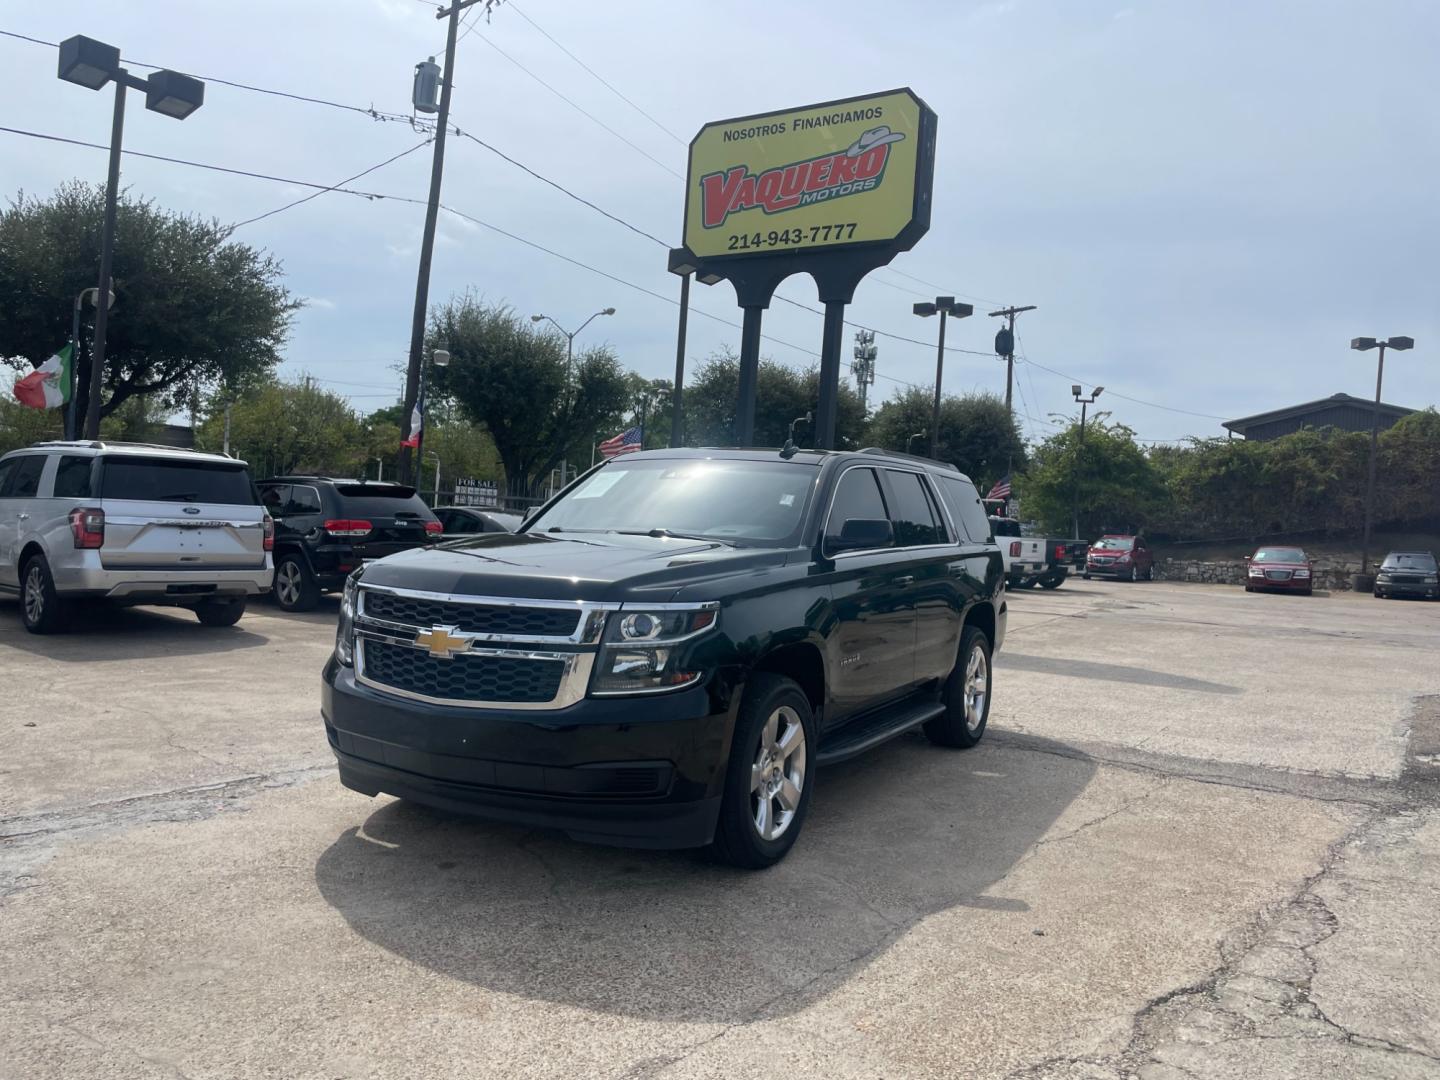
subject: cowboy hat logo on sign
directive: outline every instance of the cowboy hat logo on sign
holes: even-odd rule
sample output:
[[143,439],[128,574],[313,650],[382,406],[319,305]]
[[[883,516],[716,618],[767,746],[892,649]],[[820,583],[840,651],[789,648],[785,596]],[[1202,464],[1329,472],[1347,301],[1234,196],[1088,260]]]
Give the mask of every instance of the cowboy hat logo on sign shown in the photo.
[[883,181],[891,145],[907,137],[883,124],[863,130],[846,149],[763,170],[756,176],[745,164],[701,177],[702,223],[707,230],[723,226],[731,215],[758,207],[768,215],[876,189]]

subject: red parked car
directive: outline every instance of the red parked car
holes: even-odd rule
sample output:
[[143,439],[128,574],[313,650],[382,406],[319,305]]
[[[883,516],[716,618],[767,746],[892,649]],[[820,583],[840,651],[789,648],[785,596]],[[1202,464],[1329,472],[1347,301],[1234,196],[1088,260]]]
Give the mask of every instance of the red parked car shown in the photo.
[[1313,563],[1302,549],[1293,547],[1260,547],[1248,559],[1246,591],[1270,590],[1299,592],[1309,596],[1313,590]]
[[1093,576],[1113,576],[1119,579],[1131,581],[1153,579],[1153,554],[1141,536],[1107,534],[1089,546],[1083,576],[1087,581]]

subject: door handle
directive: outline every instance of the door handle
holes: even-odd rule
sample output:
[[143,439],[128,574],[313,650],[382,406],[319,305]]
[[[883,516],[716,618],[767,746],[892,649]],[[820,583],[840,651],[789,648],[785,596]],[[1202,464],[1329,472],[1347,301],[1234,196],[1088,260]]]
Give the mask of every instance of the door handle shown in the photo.
[[24,521],[29,519],[30,515],[27,513],[22,512],[18,514],[18,520]]
[[908,586],[913,584],[915,579],[914,579],[913,575],[903,575],[895,579],[895,583],[900,586]]

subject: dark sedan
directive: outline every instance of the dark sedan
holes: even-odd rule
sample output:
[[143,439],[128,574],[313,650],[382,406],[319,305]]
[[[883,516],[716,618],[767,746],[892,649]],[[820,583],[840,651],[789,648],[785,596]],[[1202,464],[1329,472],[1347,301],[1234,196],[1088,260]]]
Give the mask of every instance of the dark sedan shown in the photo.
[[1378,570],[1373,595],[1378,598],[1395,597],[1415,597],[1427,599],[1440,599],[1440,568],[1433,553],[1426,552],[1391,552],[1385,558]]
[[1261,547],[1248,557],[1246,592],[1265,590],[1295,592],[1310,595],[1313,589],[1313,563],[1302,549],[1293,547]]
[[524,520],[522,515],[499,510],[464,506],[438,507],[433,511],[442,524],[444,538],[448,539],[479,534],[500,533],[514,533]]

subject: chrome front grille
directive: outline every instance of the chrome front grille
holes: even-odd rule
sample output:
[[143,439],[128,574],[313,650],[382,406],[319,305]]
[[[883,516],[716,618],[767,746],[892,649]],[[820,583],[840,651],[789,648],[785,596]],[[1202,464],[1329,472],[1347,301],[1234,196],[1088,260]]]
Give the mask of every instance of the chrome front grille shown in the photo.
[[510,710],[562,709],[585,697],[606,615],[619,605],[442,594],[366,585],[361,582],[355,626],[355,669],[357,681],[378,691],[439,705]]
[[424,650],[372,639],[362,643],[364,671],[369,679],[386,687],[429,698],[468,703],[548,704],[556,698],[566,669],[565,660],[496,654],[465,655],[449,660],[437,659]]
[[1267,580],[1282,581],[1287,581],[1291,579],[1292,575],[1292,571],[1288,570],[1265,570],[1265,576]]
[[365,613],[375,619],[417,627],[450,626],[463,632],[509,638],[568,638],[575,633],[581,617],[581,611],[573,604],[563,608],[522,606],[514,604],[451,602],[376,590],[367,590],[365,596]]

